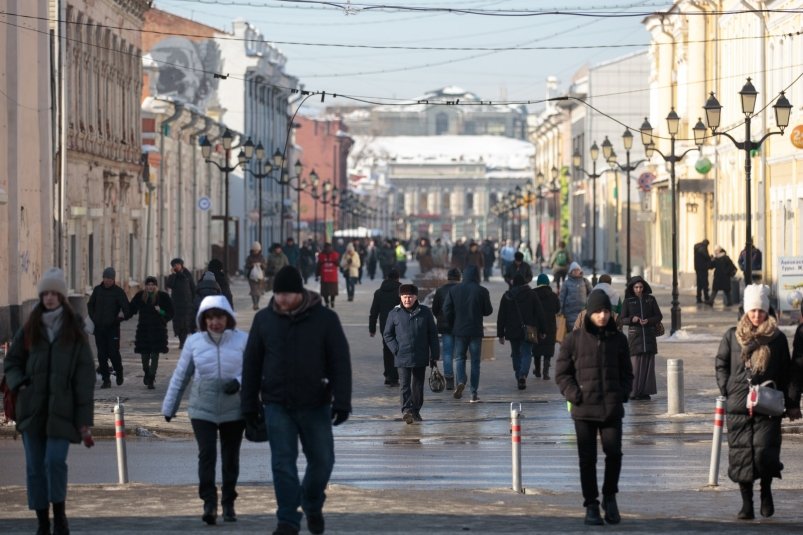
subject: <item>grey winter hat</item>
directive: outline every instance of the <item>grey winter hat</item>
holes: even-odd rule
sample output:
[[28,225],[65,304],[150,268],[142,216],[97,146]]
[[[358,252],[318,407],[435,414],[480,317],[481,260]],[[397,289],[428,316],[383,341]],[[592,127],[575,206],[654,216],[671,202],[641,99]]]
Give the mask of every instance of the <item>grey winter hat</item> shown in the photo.
[[104,279],[108,279],[115,280],[116,278],[116,273],[113,267],[108,267],[103,270],[102,277]]

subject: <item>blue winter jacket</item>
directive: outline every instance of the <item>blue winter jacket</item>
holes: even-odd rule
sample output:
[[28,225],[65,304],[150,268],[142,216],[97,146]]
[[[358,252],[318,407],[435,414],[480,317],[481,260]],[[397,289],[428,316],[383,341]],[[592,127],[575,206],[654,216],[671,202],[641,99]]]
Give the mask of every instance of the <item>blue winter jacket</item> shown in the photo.
[[430,360],[438,360],[440,356],[439,350],[438,333],[433,314],[428,307],[416,303],[412,309],[408,310],[399,305],[390,311],[383,334],[384,341],[394,355],[394,366],[399,367],[423,367],[428,366]]
[[492,315],[493,309],[488,290],[480,285],[479,272],[476,266],[471,265],[466,267],[463,273],[463,281],[453,287],[446,297],[443,307],[443,311],[453,328],[451,333],[455,336],[477,338],[484,336],[483,323],[483,317]]

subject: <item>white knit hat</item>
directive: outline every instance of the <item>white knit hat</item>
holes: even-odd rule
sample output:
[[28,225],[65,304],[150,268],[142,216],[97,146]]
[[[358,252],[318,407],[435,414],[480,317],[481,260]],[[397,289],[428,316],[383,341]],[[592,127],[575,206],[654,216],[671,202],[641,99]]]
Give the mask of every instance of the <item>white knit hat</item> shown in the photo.
[[756,309],[760,309],[766,312],[769,312],[769,287],[765,285],[759,285],[753,284],[746,286],[744,292],[743,307],[745,312]]
[[37,286],[37,291],[39,295],[47,291],[57,292],[66,298],[68,294],[67,285],[65,280],[64,273],[60,268],[52,267],[44,273]]

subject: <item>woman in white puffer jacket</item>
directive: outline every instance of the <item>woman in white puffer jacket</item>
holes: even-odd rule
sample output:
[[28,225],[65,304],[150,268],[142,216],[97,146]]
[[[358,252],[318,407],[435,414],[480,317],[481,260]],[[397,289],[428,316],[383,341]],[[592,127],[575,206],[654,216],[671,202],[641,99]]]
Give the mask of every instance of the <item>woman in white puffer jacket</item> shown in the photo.
[[217,516],[217,488],[215,482],[218,432],[220,436],[222,469],[222,493],[221,502],[224,521],[235,521],[234,500],[238,497],[235,489],[239,474],[239,455],[245,426],[240,407],[240,390],[243,356],[248,334],[236,329],[235,315],[225,296],[208,296],[201,302],[196,318],[199,331],[187,338],[163,402],[162,413],[168,423],[175,416],[185,389],[192,379],[188,412],[199,449],[198,467],[199,479],[199,496],[204,502],[202,521],[215,525]]

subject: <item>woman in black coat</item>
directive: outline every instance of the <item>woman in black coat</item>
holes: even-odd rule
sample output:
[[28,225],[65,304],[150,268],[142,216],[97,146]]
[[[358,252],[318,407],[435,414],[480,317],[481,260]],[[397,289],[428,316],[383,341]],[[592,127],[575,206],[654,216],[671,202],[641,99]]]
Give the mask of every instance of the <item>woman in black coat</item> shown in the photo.
[[714,271],[712,290],[710,298],[706,303],[712,307],[718,291],[722,291],[724,296],[725,306],[731,306],[731,278],[737,273],[737,269],[733,262],[723,249],[719,246],[715,246],[714,251],[714,256],[711,264]]
[[174,312],[173,302],[167,292],[159,291],[156,277],[148,276],[145,281],[145,289],[139,292],[133,297],[129,307],[131,316],[140,314],[135,337],[135,352],[140,354],[144,373],[143,383],[150,389],[154,389],[154,382],[160,353],[168,353],[168,344],[167,323],[173,318]]
[[759,384],[773,380],[776,388],[784,392],[786,413],[790,420],[800,419],[800,362],[794,363],[790,357],[787,338],[778,328],[775,318],[769,316],[769,287],[761,285],[747,285],[744,294],[744,307],[746,311],[736,326],[729,329],[722,339],[716,358],[716,378],[721,394],[727,397],[726,412],[727,416],[729,455],[728,477],[739,484],[743,505],[737,517],[744,520],[754,519],[753,496],[753,483],[758,479],[761,485],[761,516],[768,517],[774,513],[771,485],[773,478],[780,478],[783,467],[780,458],[782,417],[767,416],[747,409],[748,384]]
[[532,358],[532,342],[527,339],[526,326],[536,327],[539,338],[545,336],[546,327],[544,313],[539,300],[533,293],[521,273],[517,273],[512,280],[513,286],[501,297],[497,322],[497,334],[500,344],[504,344],[505,339],[509,340],[511,345],[511,357],[514,374],[517,380],[518,390],[526,389],[526,381]]
[[540,377],[544,380],[550,380],[549,372],[551,359],[554,355],[556,340],[557,325],[556,316],[560,310],[560,303],[556,293],[551,289],[548,275],[541,273],[536,280],[537,285],[533,292],[539,301],[544,312],[545,330],[545,337],[533,345],[532,352],[534,360],[534,377]]
[[618,329],[611,315],[611,301],[604,291],[597,290],[590,292],[586,308],[587,312],[582,327],[572,331],[562,343],[555,370],[556,380],[562,394],[570,404],[576,432],[582,490],[586,511],[585,524],[602,526],[596,468],[597,452],[597,436],[600,436],[605,456],[605,466],[602,505],[607,523],[615,524],[621,521],[616,500],[622,457],[622,420],[624,416],[623,403],[627,402],[633,379],[627,340]]
[[633,389],[630,398],[636,400],[650,400],[652,395],[657,394],[657,389],[655,369],[655,355],[657,351],[657,341],[655,329],[662,319],[662,314],[649,285],[641,276],[633,276],[627,284],[621,315],[622,325],[628,327],[628,338],[634,376]]

